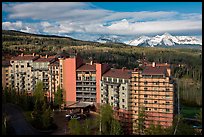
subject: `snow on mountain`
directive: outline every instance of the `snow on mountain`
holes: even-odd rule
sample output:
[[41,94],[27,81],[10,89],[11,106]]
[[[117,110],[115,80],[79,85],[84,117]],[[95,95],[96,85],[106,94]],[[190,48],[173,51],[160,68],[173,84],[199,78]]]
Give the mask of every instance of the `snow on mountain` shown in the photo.
[[135,45],[139,45],[141,43],[145,43],[145,45],[148,41],[149,39],[150,41],[150,37],[144,36],[139,37],[138,39],[129,41],[130,42],[123,42],[126,44]]
[[172,36],[172,35],[168,33],[164,33],[164,34],[160,36],[161,35],[157,35],[153,37],[142,36],[136,39],[125,42],[127,44],[137,46],[148,46],[152,47],[159,46],[167,46],[184,45],[202,45],[202,41],[196,38],[197,37],[187,36]]

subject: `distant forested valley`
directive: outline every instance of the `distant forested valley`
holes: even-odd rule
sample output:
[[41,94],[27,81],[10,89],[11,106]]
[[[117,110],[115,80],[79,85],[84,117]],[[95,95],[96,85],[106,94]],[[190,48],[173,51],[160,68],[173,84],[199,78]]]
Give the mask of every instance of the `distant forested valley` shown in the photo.
[[110,43],[104,44],[93,42],[77,40],[70,38],[54,36],[49,36],[29,34],[15,31],[8,31],[2,30],[2,50],[3,60],[9,59],[11,57],[19,54],[23,52],[25,54],[30,54],[35,53],[43,55],[55,55],[62,52],[67,52],[70,50],[76,50],[86,61],[93,60],[96,62],[104,63],[108,63],[114,68],[120,68],[125,67],[128,69],[132,69],[138,67],[139,63],[139,59],[146,58],[147,61],[152,62],[154,61],[158,63],[168,63],[173,64],[173,76],[178,78],[179,91],[182,103],[186,105],[193,106],[202,106],[202,51],[196,49],[174,48],[160,48],[142,47],[138,47],[121,44]]

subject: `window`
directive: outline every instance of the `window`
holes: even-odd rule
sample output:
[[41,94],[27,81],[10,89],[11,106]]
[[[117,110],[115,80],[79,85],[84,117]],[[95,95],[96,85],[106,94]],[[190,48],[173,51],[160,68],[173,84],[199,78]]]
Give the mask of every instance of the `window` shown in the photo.
[[137,111],[134,112],[137,113]]
[[154,110],[157,110],[157,108],[154,108]]
[[125,108],[124,104],[123,106],[122,104],[122,108]]
[[16,65],[16,68],[18,68],[18,65]]
[[108,78],[108,81],[111,82],[113,80],[110,78]]
[[148,97],[149,96],[145,94],[144,97]]
[[122,102],[125,102],[124,98],[123,100],[122,98]]
[[149,102],[147,101],[145,99],[144,104],[147,104]]
[[163,82],[163,85],[165,85],[165,82]]
[[137,103],[134,104],[137,105]]
[[117,80],[116,77],[115,79],[114,77],[113,82],[115,82],[116,84]]
[[146,81],[145,80],[144,85],[147,85],[149,83]]
[[145,107],[145,110],[148,110],[148,107]]
[[21,65],[21,68],[24,68],[24,65]]
[[122,79],[119,79],[119,82],[122,83]]
[[166,109],[166,112],[170,112],[170,109]]
[[8,75],[9,74],[6,74],[6,78]]
[[170,102],[166,102],[166,104],[170,104]]
[[151,109],[148,110],[151,111]]
[[159,81],[155,83],[157,84],[155,85],[159,85]]
[[135,92],[136,94],[136,89]]
[[111,88],[113,88],[113,85],[111,85]]
[[166,94],[166,98],[169,98],[171,96],[167,95]]
[[136,88],[136,83],[135,86]]
[[136,95],[135,98],[136,99],[137,99]]
[[85,74],[89,74],[89,72],[85,72]]
[[146,91],[147,89],[145,86],[144,90]]
[[158,101],[154,101],[155,105],[157,102]]
[[111,96],[111,100],[113,100],[113,96]]
[[166,91],[169,91],[169,88],[167,88]]
[[124,90],[124,87],[122,87],[122,90]]

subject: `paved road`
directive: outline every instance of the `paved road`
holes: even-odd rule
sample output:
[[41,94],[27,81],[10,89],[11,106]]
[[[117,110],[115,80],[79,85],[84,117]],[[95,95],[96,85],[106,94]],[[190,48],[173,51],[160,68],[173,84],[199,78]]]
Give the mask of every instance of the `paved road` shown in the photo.
[[4,104],[2,110],[2,111],[7,113],[8,114],[8,118],[10,122],[9,122],[14,129],[15,130],[15,134],[18,135],[38,135],[43,134],[39,132],[35,129],[26,121],[24,116],[23,115],[21,111],[16,105],[10,104]]

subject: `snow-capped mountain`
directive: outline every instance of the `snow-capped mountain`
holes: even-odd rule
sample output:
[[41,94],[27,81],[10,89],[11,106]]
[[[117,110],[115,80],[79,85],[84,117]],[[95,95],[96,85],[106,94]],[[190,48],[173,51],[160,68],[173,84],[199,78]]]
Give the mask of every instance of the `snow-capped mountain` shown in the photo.
[[96,41],[96,42],[103,43],[122,43],[120,39],[122,39],[118,36],[114,35],[103,35],[99,37]]
[[125,44],[127,44],[137,46],[148,46],[152,47],[159,46],[170,46],[187,45],[202,45],[202,40],[199,39],[195,37],[189,36],[172,36],[172,35],[168,33],[164,33],[164,34],[160,36],[161,35],[157,35],[153,37],[142,36],[136,39],[125,42]]

